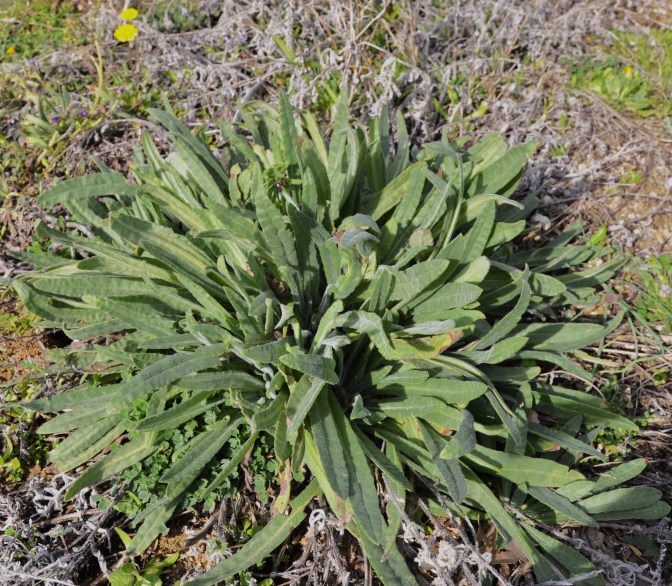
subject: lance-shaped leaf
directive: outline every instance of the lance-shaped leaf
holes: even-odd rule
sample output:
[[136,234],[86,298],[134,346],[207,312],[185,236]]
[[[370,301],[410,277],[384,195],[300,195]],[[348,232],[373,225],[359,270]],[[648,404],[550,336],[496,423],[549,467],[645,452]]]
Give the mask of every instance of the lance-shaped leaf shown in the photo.
[[161,482],[170,483],[188,478],[193,479],[214,457],[243,422],[241,417],[232,422],[226,419],[220,421],[207,431],[200,434],[188,443],[180,456],[161,477]]
[[528,493],[539,501],[552,509],[564,515],[568,518],[582,525],[593,527],[598,527],[599,525],[591,516],[587,514],[580,508],[564,497],[547,487],[531,486],[527,490]]
[[473,417],[469,411],[465,410],[462,413],[462,419],[457,429],[453,435],[448,438],[440,453],[440,458],[445,459],[458,459],[471,453],[476,446],[476,440]]
[[601,340],[620,323],[622,316],[617,316],[605,326],[588,323],[569,323],[551,324],[539,323],[518,325],[510,332],[516,336],[523,336],[528,337],[530,346],[538,350],[548,350],[558,352],[566,352],[586,347]]
[[250,451],[253,447],[257,439],[259,432],[253,430],[250,436],[236,451],[215,478],[198,496],[199,499],[203,499],[229,477],[233,471],[240,463]]
[[199,393],[162,412],[144,419],[135,425],[135,430],[146,431],[161,431],[175,428],[188,421],[222,403],[228,399],[226,397],[217,401],[207,401],[207,394]]
[[158,446],[149,436],[141,436],[123,445],[116,450],[107,455],[84,471],[68,488],[65,495],[65,500],[71,500],[80,490],[93,485],[143,460],[155,451]]
[[280,362],[288,367],[305,374],[311,377],[325,382],[329,384],[338,384],[339,378],[335,371],[336,363],[334,359],[329,357],[313,354],[308,354],[296,351],[295,352],[286,354],[280,357]]
[[[167,356],[149,366],[126,383],[118,391],[125,403],[130,403],[148,393],[166,386],[192,373],[217,367],[220,362],[220,356],[226,349],[226,344],[215,344],[203,347],[193,352],[182,352]],[[121,408],[123,404],[117,406]]]
[[577,471],[568,469],[568,467],[549,460],[510,453],[496,451],[482,446],[476,446],[472,452],[464,457],[467,461],[484,470],[493,472],[517,484],[528,484],[532,486],[552,487],[561,486],[583,479],[583,475]]
[[126,427],[121,421],[121,416],[115,415],[92,423],[80,428],[58,445],[49,453],[49,457],[57,466],[61,472],[67,472],[76,468],[95,456],[125,432]]
[[287,228],[281,213],[275,206],[267,193],[263,188],[257,187],[254,195],[254,199],[258,220],[262,230],[264,239],[268,247],[272,252],[273,258],[280,275],[285,278],[295,300],[300,304],[304,303],[299,270],[299,261],[295,245],[290,232]]
[[321,462],[338,502],[337,512],[344,522],[353,516],[374,543],[378,543],[383,533],[384,520],[379,508],[377,493],[366,457],[351,426],[332,392],[328,390],[319,395],[312,407],[310,417],[311,429]]
[[177,384],[180,386],[193,391],[204,392],[227,389],[233,389],[239,391],[247,392],[260,391],[265,389],[264,382],[258,378],[246,372],[233,370],[223,370],[223,371],[199,373],[190,375],[179,380]]
[[441,475],[442,480],[446,485],[449,494],[456,504],[462,503],[467,495],[467,485],[459,464],[456,460],[445,460],[440,457],[441,445],[438,440],[434,436],[435,431],[420,422],[420,427],[425,444]]
[[390,299],[394,301],[404,300],[413,298],[425,291],[429,286],[440,278],[450,265],[449,261],[435,259],[419,263],[403,271],[395,273],[394,283],[390,295]]
[[232,556],[221,563],[213,570],[189,582],[187,586],[209,586],[220,583],[227,578],[236,574],[261,561],[283,543],[290,535],[292,530],[300,524],[306,516],[304,510],[313,498],[319,495],[320,490],[318,482],[313,480],[303,492],[290,502],[291,513],[287,515],[279,514],[272,518],[261,531],[257,533],[238,551]]
[[287,421],[287,436],[290,442],[293,442],[300,427],[307,416],[313,404],[326,384],[326,381],[304,374],[296,385],[289,398],[286,409]]
[[59,203],[67,203],[74,199],[110,195],[135,196],[139,186],[130,184],[122,174],[117,172],[106,172],[67,180],[57,184],[50,190],[39,197],[38,203],[42,206],[52,206]]
[[[528,524],[521,525],[531,536],[554,560],[560,564],[570,578],[593,573],[596,569],[594,565],[574,548],[541,532]],[[586,586],[602,586],[605,584],[603,576],[599,575],[594,578],[583,580],[579,583]]]

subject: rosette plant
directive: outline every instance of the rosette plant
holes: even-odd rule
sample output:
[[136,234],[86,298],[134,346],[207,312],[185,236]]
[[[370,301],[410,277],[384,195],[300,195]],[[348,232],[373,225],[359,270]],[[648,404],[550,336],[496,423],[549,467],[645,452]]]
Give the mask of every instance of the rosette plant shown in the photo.
[[[188,489],[221,457],[221,448],[235,430],[246,429],[246,439],[199,495],[203,498],[243,463],[261,435],[270,435],[279,470],[273,519],[236,553],[192,584],[215,584],[263,560],[284,542],[305,517],[312,498],[322,494],[336,517],[361,544],[379,579],[386,585],[416,584],[415,574],[397,547],[403,508],[423,497],[437,515],[489,520],[497,527],[501,546],[513,541],[532,565],[539,582],[590,572],[595,567],[579,553],[534,527],[536,522],[597,526],[600,520],[658,518],[669,510],[656,489],[617,487],[643,470],[642,460],[611,467],[606,474],[590,475],[589,462],[605,459],[592,443],[604,427],[636,431],[635,424],[607,410],[603,399],[579,389],[592,376],[572,360],[572,353],[604,338],[619,322],[563,321],[563,308],[599,302],[596,287],[616,272],[622,261],[603,247],[570,243],[583,235],[579,225],[554,238],[512,240],[529,233],[525,220],[538,202],[533,194],[515,202],[511,197],[535,144],[508,147],[496,133],[465,149],[466,142],[439,141],[412,149],[401,117],[394,142],[386,115],[362,128],[349,125],[346,98],[342,98],[327,139],[309,113],[295,113],[284,95],[277,110],[257,103],[243,110],[243,131],[222,125],[227,144],[217,155],[172,115],[156,110],[151,114],[169,133],[174,149],[164,158],[146,134],[131,181],[111,170],[62,182],[40,198],[42,206],[65,205],[87,234],[39,227],[39,233],[71,250],[69,256],[23,254],[38,270],[15,279],[12,285],[27,307],[79,343],[59,353],[65,367],[83,374],[79,386],[26,405],[30,410],[59,414],[42,425],[41,433],[66,435],[50,455],[62,471],[85,467],[67,492],[67,499],[154,454],[164,434],[210,412],[203,430],[168,458],[163,499],[134,520],[138,528],[128,548],[133,553],[143,552],[178,510]],[[565,374],[554,379],[542,374],[553,364]],[[583,583],[602,584],[599,575]]]

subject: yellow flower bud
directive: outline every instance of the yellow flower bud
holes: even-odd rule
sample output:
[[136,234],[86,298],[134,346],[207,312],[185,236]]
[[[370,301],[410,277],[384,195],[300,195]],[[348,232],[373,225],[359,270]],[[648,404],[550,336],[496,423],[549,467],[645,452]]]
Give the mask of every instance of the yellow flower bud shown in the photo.
[[137,17],[139,13],[137,9],[133,8],[127,8],[123,10],[122,10],[119,16],[122,20],[129,21],[133,20]]

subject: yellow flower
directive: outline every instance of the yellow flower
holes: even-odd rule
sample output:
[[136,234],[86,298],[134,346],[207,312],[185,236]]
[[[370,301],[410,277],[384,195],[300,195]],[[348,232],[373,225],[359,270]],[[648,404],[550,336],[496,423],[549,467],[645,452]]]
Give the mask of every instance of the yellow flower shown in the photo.
[[133,8],[125,8],[119,15],[119,17],[123,20],[129,21],[133,20],[137,17],[139,13],[137,9]]
[[626,78],[630,78],[633,77],[633,68],[630,66],[626,66],[624,70],[624,74]]
[[6,49],[6,54],[8,55],[12,55],[16,54],[16,49],[12,46],[11,46]]
[[121,42],[127,42],[131,41],[137,36],[138,30],[134,25],[126,23],[120,26],[114,31],[114,35],[115,39]]

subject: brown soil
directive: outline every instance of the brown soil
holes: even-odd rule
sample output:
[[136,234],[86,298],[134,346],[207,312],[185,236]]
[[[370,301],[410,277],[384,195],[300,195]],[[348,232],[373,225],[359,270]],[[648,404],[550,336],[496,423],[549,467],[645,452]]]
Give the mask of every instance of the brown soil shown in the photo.
[[[8,335],[0,329],[0,385],[12,381],[19,381],[34,370],[31,364],[42,367],[48,363],[43,357],[46,339],[45,334],[42,330],[29,330],[21,335]],[[0,314],[16,312],[16,301],[6,300],[0,306]]]

